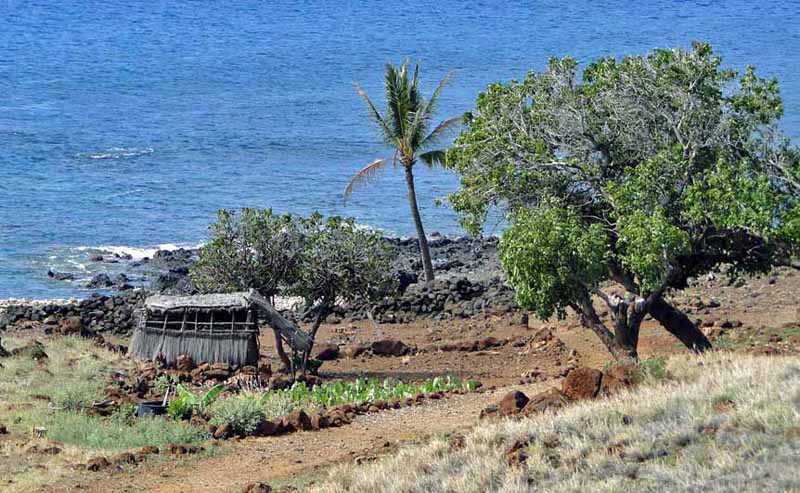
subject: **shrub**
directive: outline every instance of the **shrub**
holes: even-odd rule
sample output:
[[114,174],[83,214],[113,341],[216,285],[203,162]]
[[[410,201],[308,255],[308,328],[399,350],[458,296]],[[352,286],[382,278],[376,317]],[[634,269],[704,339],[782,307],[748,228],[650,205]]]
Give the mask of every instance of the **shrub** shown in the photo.
[[91,406],[92,402],[102,399],[102,384],[96,380],[90,380],[88,381],[72,382],[59,385],[53,388],[50,395],[51,401],[56,407],[69,411],[82,411]]
[[250,392],[244,392],[218,402],[213,406],[212,411],[211,425],[221,426],[227,423],[231,425],[234,433],[238,435],[245,435],[252,434],[258,426],[266,417],[264,410],[263,401],[260,395]]

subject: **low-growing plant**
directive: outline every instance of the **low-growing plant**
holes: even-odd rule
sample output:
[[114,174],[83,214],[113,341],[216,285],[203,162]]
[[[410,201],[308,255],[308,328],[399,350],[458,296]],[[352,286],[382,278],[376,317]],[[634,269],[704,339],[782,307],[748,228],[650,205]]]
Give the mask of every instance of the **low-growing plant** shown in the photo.
[[236,395],[217,402],[212,409],[212,416],[210,423],[215,426],[221,426],[225,424],[230,424],[233,432],[238,435],[245,435],[252,434],[258,426],[266,417],[264,409],[264,401],[262,396],[252,392],[243,392]]
[[261,395],[261,403],[264,416],[267,420],[273,421],[288,414],[296,408],[295,403],[287,392],[267,392]]
[[214,386],[202,395],[197,395],[192,393],[179,383],[176,388],[178,396],[169,403],[168,410],[169,415],[177,419],[187,418],[193,414],[202,414],[216,401],[223,390],[224,386],[220,384]]
[[57,408],[69,411],[82,411],[91,406],[94,401],[99,401],[102,397],[102,386],[100,382],[96,380],[71,382],[55,386],[50,393],[51,402]]
[[178,376],[172,375],[162,374],[157,377],[154,381],[153,385],[153,389],[159,394],[165,394],[169,388],[179,383]]
[[331,407],[343,404],[396,400],[413,397],[419,394],[428,394],[438,392],[462,390],[467,391],[474,391],[477,387],[477,382],[471,381],[464,381],[449,376],[445,377],[437,377],[419,384],[407,383],[394,379],[386,379],[382,381],[375,379],[359,378],[351,382],[340,380],[316,386],[310,390],[303,382],[296,383],[285,391],[295,403],[309,402],[320,406]]
[[172,443],[191,444],[200,443],[208,438],[208,434],[203,430],[185,423],[162,419],[157,417],[150,418],[146,417],[133,420],[119,414],[107,419],[87,415],[83,413],[69,412],[56,412],[51,415],[46,425],[48,438],[58,442],[82,446],[97,450],[125,450],[149,445],[158,446]]

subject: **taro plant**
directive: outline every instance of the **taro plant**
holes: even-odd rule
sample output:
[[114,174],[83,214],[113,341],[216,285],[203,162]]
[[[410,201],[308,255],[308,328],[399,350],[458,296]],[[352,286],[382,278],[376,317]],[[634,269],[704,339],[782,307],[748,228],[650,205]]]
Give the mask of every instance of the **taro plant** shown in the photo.
[[176,388],[178,396],[169,403],[167,411],[170,416],[177,419],[184,419],[189,417],[194,414],[204,414],[215,401],[217,400],[224,388],[223,384],[218,384],[214,386],[202,395],[197,395],[189,391],[182,385],[178,384]]

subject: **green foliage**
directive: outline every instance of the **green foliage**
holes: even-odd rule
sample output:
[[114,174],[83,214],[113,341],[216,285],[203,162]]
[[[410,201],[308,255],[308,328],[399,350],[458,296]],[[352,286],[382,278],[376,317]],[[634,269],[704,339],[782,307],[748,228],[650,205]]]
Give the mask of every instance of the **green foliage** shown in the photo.
[[210,226],[211,240],[200,249],[199,260],[191,267],[191,279],[199,290],[209,292],[228,292],[255,289],[265,296],[275,295],[282,284],[295,277],[299,262],[301,247],[297,222],[291,215],[275,215],[271,209],[261,209],[245,208],[240,211],[220,210],[215,223]]
[[361,378],[351,382],[340,380],[316,386],[310,389],[302,382],[298,382],[284,392],[296,404],[310,403],[317,406],[332,407],[344,404],[384,401],[413,397],[419,394],[428,394],[441,391],[454,391],[458,390],[473,391],[477,388],[477,383],[472,381],[462,381],[448,376],[435,378],[419,384],[407,383],[393,379],[382,380]]
[[500,246],[500,259],[509,281],[515,288],[517,301],[521,306],[534,310],[541,318],[548,318],[555,313],[562,318],[565,313],[565,308],[579,296],[580,290],[595,287],[606,277],[605,262],[607,237],[598,224],[586,226],[572,209],[553,204],[537,209],[520,211],[512,224],[503,236]]
[[263,296],[275,295],[279,290],[284,294],[303,297],[309,308],[319,304],[332,307],[336,300],[351,302],[378,297],[391,288],[390,268],[391,262],[387,248],[377,233],[358,227],[353,219],[334,217],[326,219],[316,212],[307,218],[289,215],[275,216],[271,210],[245,209],[238,213],[224,210],[219,212],[217,221],[211,228],[212,237],[209,243],[201,249],[199,261],[192,267],[192,279],[200,289],[215,292],[256,288]]
[[227,423],[231,425],[234,433],[238,435],[248,435],[253,433],[261,422],[265,419],[265,415],[262,397],[255,393],[249,392],[243,392],[228,398],[218,401],[211,409],[212,416],[210,423],[216,426],[221,426]]
[[192,393],[183,386],[178,383],[176,390],[178,396],[169,403],[168,408],[168,413],[174,418],[180,419],[189,417],[193,414],[203,414],[217,399],[225,387],[221,384],[215,385],[201,396]]
[[50,439],[59,442],[82,446],[97,450],[115,451],[142,447],[148,445],[159,446],[173,443],[190,444],[200,443],[208,438],[208,434],[196,427],[183,423],[157,417],[129,419],[123,416],[115,416],[109,419],[105,419],[74,412],[55,412],[49,418],[47,424],[47,434]]
[[706,43],[695,43],[691,49],[657,49],[646,55],[593,61],[579,74],[577,62],[572,58],[552,59],[544,72],[529,72],[524,80],[490,84],[478,97],[476,108],[464,117],[465,127],[448,153],[446,165],[461,175],[461,189],[449,198],[465,227],[477,235],[492,208],[501,208],[510,224],[503,236],[503,265],[522,305],[536,310],[540,315],[563,314],[563,307],[585,295],[605,276],[624,281],[626,289],[641,297],[669,288],[682,288],[689,277],[704,274],[723,262],[734,265],[733,273],[763,272],[800,251],[800,154],[776,128],[783,109],[777,82],[757,77],[752,66],[741,75],[722,68],[722,61]]
[[98,401],[102,399],[102,384],[96,379],[70,382],[53,387],[50,396],[52,404],[60,409],[78,412],[89,408],[94,401]]

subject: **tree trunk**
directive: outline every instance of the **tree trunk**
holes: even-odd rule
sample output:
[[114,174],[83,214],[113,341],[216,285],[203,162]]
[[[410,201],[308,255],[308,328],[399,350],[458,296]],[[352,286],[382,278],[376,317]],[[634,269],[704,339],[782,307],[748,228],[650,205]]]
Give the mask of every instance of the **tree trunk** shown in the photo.
[[273,329],[275,337],[275,341],[276,349],[279,358],[287,371],[291,371],[292,367],[291,361],[285,351],[283,345],[283,341],[281,336],[277,329]]
[[662,298],[657,298],[652,304],[650,311],[651,315],[668,331],[675,336],[688,348],[697,353],[701,353],[712,348],[711,344],[704,334],[699,329],[685,314],[671,305]]
[[638,357],[636,346],[621,343],[617,335],[611,332],[600,319],[592,305],[590,296],[586,292],[578,304],[572,306],[580,315],[582,325],[587,328],[593,331],[607,348],[616,361],[622,363],[635,362]]
[[315,343],[315,338],[321,324],[332,311],[327,305],[319,307],[312,324],[310,335],[310,339],[308,347],[303,353],[302,366],[302,372],[304,378],[306,376],[307,362]]
[[430,282],[434,280],[434,273],[428,243],[420,215],[417,203],[412,166],[404,165],[407,185],[409,203],[416,230],[424,268],[426,281]]

